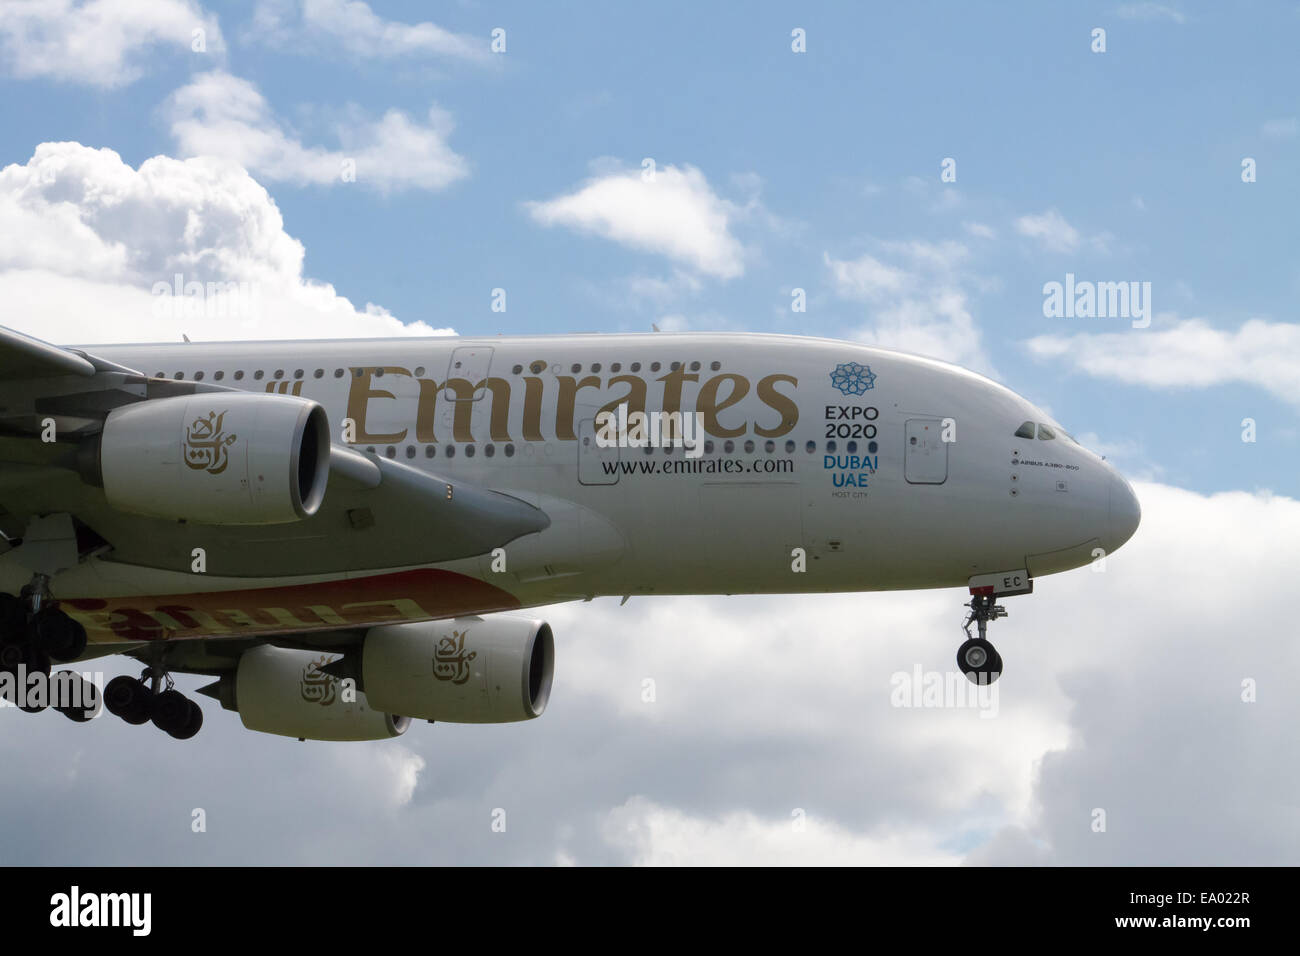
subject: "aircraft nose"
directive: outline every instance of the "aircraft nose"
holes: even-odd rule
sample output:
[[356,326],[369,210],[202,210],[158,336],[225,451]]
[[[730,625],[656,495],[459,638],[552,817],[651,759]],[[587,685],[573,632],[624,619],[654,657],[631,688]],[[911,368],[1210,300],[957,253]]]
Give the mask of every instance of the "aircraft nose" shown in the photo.
[[1112,552],[1116,550],[1129,540],[1138,528],[1141,517],[1141,510],[1139,502],[1131,486],[1118,472],[1112,472],[1109,488],[1109,517],[1108,528],[1110,535],[1107,551]]

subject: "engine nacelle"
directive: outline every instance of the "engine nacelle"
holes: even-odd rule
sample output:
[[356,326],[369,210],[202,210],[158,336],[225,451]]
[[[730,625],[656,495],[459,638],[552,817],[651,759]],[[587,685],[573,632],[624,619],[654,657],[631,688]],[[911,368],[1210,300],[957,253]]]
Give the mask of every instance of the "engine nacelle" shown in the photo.
[[544,712],[552,685],[555,649],[551,628],[543,621],[504,617],[470,618],[444,621],[390,625],[373,628],[366,634],[361,653],[362,685],[373,706],[422,719],[466,723],[495,723],[533,719]]
[[410,725],[410,718],[374,710],[363,692],[320,670],[340,655],[279,648],[264,644],[242,653],[235,673],[224,675],[218,684],[204,690],[219,700],[224,708],[237,711],[246,729],[296,738],[339,741],[379,740],[402,735]]
[[256,525],[293,522],[315,514],[323,499],[328,479],[330,438],[326,413],[318,403],[293,396],[208,392],[194,395],[148,400],[114,409],[107,417],[99,440],[98,475],[109,503],[117,509],[136,514],[208,524]]

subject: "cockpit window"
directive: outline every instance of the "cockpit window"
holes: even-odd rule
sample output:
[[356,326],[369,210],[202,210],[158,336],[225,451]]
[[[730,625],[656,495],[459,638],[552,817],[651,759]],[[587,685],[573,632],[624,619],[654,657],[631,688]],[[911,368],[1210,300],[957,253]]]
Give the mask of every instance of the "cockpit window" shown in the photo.
[[1035,432],[1034,423],[1026,421],[1014,433],[1016,437],[1031,439],[1035,438]]
[[1055,432],[1046,425],[1039,422],[1038,427],[1038,439],[1043,440],[1051,440],[1056,437]]

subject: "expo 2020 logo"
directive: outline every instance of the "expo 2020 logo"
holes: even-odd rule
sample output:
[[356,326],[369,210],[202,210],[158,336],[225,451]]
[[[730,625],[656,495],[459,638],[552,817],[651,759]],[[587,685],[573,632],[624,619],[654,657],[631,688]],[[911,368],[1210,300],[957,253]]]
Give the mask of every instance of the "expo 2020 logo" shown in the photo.
[[869,367],[855,362],[838,364],[831,374],[831,384],[844,395],[860,395],[873,388],[876,377]]

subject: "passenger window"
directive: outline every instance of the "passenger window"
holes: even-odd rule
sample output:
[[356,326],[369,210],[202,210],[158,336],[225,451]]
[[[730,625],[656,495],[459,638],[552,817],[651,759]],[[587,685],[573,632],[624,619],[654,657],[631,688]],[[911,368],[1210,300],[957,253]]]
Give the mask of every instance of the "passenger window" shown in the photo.
[[1043,440],[1051,440],[1056,437],[1055,433],[1047,426],[1045,424],[1039,423],[1038,428],[1038,439]]
[[1015,431],[1015,436],[1028,439],[1033,439],[1035,435],[1034,423],[1026,421]]

